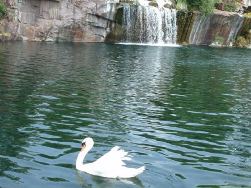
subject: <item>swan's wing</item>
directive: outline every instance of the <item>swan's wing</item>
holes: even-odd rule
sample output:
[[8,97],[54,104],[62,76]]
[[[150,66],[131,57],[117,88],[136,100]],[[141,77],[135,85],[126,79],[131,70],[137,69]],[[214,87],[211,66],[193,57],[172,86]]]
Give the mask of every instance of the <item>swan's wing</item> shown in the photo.
[[102,166],[106,165],[111,166],[112,163],[112,166],[123,166],[126,164],[122,161],[128,160],[132,160],[131,159],[127,152],[126,152],[122,149],[121,149],[117,146],[115,146],[108,152],[101,157],[97,160],[94,162],[97,164],[101,164]]
[[146,167],[134,168],[127,168],[125,165],[124,161],[127,160],[131,160],[130,156],[128,156],[128,153],[121,149],[117,146],[115,146],[108,152],[101,157],[93,163],[85,164],[85,171],[91,174],[100,176],[104,177],[115,178],[119,177],[120,178],[128,178],[133,177],[143,172],[145,168]]

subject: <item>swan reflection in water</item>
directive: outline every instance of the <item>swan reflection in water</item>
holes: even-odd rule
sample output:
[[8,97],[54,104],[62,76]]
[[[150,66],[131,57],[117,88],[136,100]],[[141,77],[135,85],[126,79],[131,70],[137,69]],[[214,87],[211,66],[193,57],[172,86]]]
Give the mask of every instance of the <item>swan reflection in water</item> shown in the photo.
[[99,187],[103,188],[122,187],[128,187],[143,188],[144,186],[140,179],[137,177],[135,177],[127,179],[122,179],[106,178],[97,176],[93,176],[82,172],[83,171],[76,170],[76,174],[79,185],[84,188],[89,187]]

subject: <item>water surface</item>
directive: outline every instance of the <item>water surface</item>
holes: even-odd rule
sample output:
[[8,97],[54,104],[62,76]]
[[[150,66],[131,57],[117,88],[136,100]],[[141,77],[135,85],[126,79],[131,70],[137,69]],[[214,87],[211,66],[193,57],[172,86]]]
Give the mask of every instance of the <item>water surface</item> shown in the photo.
[[[101,44],[41,43],[1,43],[0,48],[0,188],[7,188],[19,187],[24,188],[35,187],[39,188],[50,187],[60,188],[69,187],[73,188],[86,187],[157,187],[161,188],[172,187],[223,187],[227,186],[236,187],[246,187],[251,186],[251,51],[246,49],[179,47],[181,48]],[[114,180],[92,176],[75,170],[75,162],[80,146],[81,140],[87,136],[93,137],[95,144],[94,148],[87,156],[87,162],[95,160],[115,145],[119,145],[134,156],[134,160],[128,163],[132,166],[146,165],[146,171],[137,177],[127,180]]]

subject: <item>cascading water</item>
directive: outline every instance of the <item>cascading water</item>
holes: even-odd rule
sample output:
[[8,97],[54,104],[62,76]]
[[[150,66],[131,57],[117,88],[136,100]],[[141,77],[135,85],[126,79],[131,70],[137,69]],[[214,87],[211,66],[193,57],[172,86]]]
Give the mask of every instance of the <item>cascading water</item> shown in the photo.
[[231,46],[236,37],[239,30],[243,22],[243,17],[240,16],[236,14],[233,14],[226,16],[219,14],[214,13],[216,14],[206,16],[202,14],[198,14],[194,20],[193,26],[190,35],[189,40],[189,44],[202,45],[222,45]]
[[156,44],[175,44],[176,42],[177,29],[176,22],[176,10],[162,7],[145,6],[139,5],[133,5],[125,4],[123,7],[123,13],[122,26],[125,31],[123,42],[149,43]]
[[246,7],[251,6],[251,0],[244,0],[243,2]]

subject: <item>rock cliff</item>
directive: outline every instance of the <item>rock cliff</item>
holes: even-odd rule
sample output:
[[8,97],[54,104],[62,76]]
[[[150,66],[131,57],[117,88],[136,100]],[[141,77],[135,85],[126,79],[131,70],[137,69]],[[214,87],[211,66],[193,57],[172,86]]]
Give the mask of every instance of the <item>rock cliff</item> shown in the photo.
[[109,33],[113,23],[112,19],[115,11],[113,4],[108,3],[104,0],[31,0],[6,0],[6,4],[8,8],[8,17],[0,22],[0,38],[3,40],[18,40],[41,41],[62,41],[85,42],[103,42],[108,32]]

